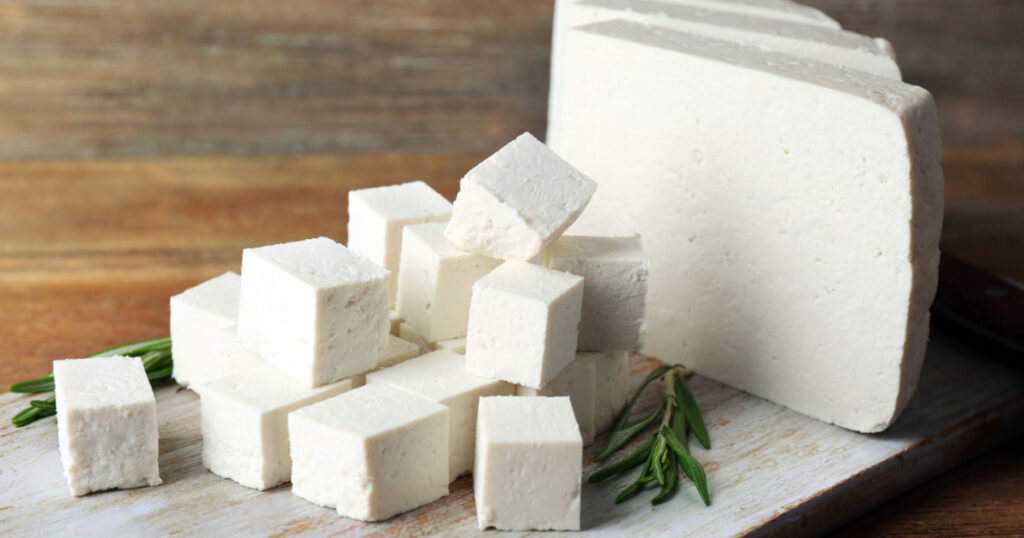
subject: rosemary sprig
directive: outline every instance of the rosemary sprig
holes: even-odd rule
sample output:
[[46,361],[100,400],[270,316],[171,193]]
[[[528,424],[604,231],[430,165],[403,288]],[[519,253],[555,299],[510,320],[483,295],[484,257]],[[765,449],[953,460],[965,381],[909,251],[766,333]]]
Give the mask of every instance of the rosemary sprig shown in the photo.
[[[670,498],[678,486],[678,475],[680,469],[694,484],[705,505],[710,505],[710,496],[706,474],[702,466],[691,454],[687,446],[688,432],[692,432],[702,446],[710,448],[710,440],[697,403],[686,383],[692,372],[681,366],[664,366],[654,369],[642,382],[621,413],[605,445],[594,458],[595,461],[604,461],[661,417],[661,422],[652,437],[619,461],[608,465],[592,474],[587,481],[594,483],[626,472],[642,464],[641,472],[637,479],[621,491],[615,499],[616,504],[636,495],[652,482],[660,486],[658,493],[652,498],[652,504],[659,504]],[[636,420],[629,421],[630,412],[647,385],[660,378],[664,378],[665,391],[661,404],[658,408]]]
[[[140,357],[150,383],[154,387],[170,379],[173,367],[170,337],[140,341],[111,348],[91,355],[88,357],[102,357],[118,355],[136,357]],[[38,419],[56,414],[56,397],[52,396],[44,400],[32,400],[29,407],[16,414],[11,420],[14,425],[20,427],[31,423]],[[10,388],[10,392],[27,393],[49,392],[54,390],[53,371],[38,379],[13,384]]]

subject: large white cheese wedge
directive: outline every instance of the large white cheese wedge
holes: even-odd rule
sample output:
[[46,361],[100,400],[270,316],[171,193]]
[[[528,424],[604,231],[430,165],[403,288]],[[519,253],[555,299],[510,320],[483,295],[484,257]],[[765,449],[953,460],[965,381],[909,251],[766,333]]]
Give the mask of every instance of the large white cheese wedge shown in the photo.
[[922,88],[852,70],[694,35],[610,20],[567,33],[566,97],[561,119],[566,129],[556,151],[600,183],[598,192],[572,232],[596,235],[642,234],[651,264],[647,304],[648,332],[644,351],[828,422],[864,432],[884,430],[898,415],[915,389],[927,337],[928,310],[936,285],[942,194],[938,124],[931,95]]
[[[585,0],[587,1],[561,2],[557,5],[553,27],[551,77],[549,97],[549,118],[559,118],[564,92],[564,64],[577,61],[574,57],[566,56],[563,44],[564,35],[569,29],[580,25],[614,19],[629,20],[735,42],[860,70],[899,80],[902,76],[897,63],[878,42],[867,36],[834,28],[830,28],[792,21],[784,21],[748,14],[716,10],[652,0]],[[546,143],[553,146],[559,143],[560,123],[549,119]]]

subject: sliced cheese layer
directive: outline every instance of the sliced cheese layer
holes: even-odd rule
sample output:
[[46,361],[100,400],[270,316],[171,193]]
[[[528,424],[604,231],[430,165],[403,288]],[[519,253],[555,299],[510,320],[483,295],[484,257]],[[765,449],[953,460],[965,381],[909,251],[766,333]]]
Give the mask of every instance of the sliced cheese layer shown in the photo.
[[650,263],[646,352],[828,422],[865,433],[885,429],[903,409],[916,385],[927,337],[929,306],[935,291],[942,208],[942,180],[938,126],[934,104],[927,90],[886,78],[706,37],[611,20],[567,33],[566,96],[560,119],[566,130],[554,150],[599,182],[599,190],[572,232],[599,235],[642,234]]
[[[799,22],[779,20],[751,14],[715,10],[662,1],[640,0],[588,0],[559,3],[555,15],[552,40],[551,81],[549,99],[549,117],[559,118],[564,94],[564,64],[576,60],[565,55],[563,41],[565,32],[576,26],[614,19],[628,20],[735,42],[767,50],[786,53],[900,80],[901,74],[898,66],[891,54],[891,46],[885,48],[879,43],[887,43],[857,33]],[[549,121],[547,140],[548,145],[557,144],[560,133],[560,123]]]

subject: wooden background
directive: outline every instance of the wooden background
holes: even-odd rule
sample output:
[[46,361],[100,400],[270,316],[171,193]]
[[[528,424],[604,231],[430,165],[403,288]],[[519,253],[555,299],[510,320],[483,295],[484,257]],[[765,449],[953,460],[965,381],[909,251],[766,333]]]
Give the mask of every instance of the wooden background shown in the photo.
[[[0,385],[46,372],[52,359],[79,355],[121,342],[167,334],[167,296],[238,265],[242,247],[324,235],[343,240],[347,190],[421,178],[451,197],[463,172],[524,129],[544,135],[552,0],[221,0],[0,0]],[[895,45],[906,79],[934,92],[942,121],[947,207],[942,247],[989,269],[1024,281],[1024,2],[1017,0],[810,0],[852,30],[888,37]],[[1018,439],[973,463],[909,493],[840,530],[839,534],[921,534],[1018,531],[1024,527],[1024,440]]]

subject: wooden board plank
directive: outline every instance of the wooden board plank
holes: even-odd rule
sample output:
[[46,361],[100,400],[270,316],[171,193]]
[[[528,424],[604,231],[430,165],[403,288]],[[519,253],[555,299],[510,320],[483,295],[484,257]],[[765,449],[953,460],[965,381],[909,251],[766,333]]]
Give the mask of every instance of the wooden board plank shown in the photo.
[[[695,446],[695,455],[706,465],[713,494],[712,508],[703,508],[688,483],[669,504],[651,508],[646,494],[618,506],[611,500],[627,479],[583,487],[583,524],[585,531],[671,536],[689,533],[714,536],[748,533],[798,535],[819,534],[1024,428],[1024,376],[979,357],[939,333],[933,338],[917,395],[899,421],[887,432],[875,435],[858,434],[830,426],[703,378],[695,378],[691,385],[704,410],[715,446],[709,452]],[[7,424],[0,427],[0,534],[118,534],[316,535],[344,533],[355,535],[417,534],[459,536],[476,532],[470,477],[453,483],[451,496],[383,523],[366,524],[340,517],[334,512],[305,502],[291,495],[286,485],[262,494],[208,473],[201,467],[197,396],[189,391],[166,387],[158,392],[162,486],[100,493],[81,498],[70,498],[61,473],[55,427],[47,420],[19,430]],[[26,397],[7,394],[0,396],[0,414],[5,420],[25,404]],[[633,382],[657,364],[655,360],[633,357]],[[588,459],[596,447],[587,450],[586,473],[596,468]]]

